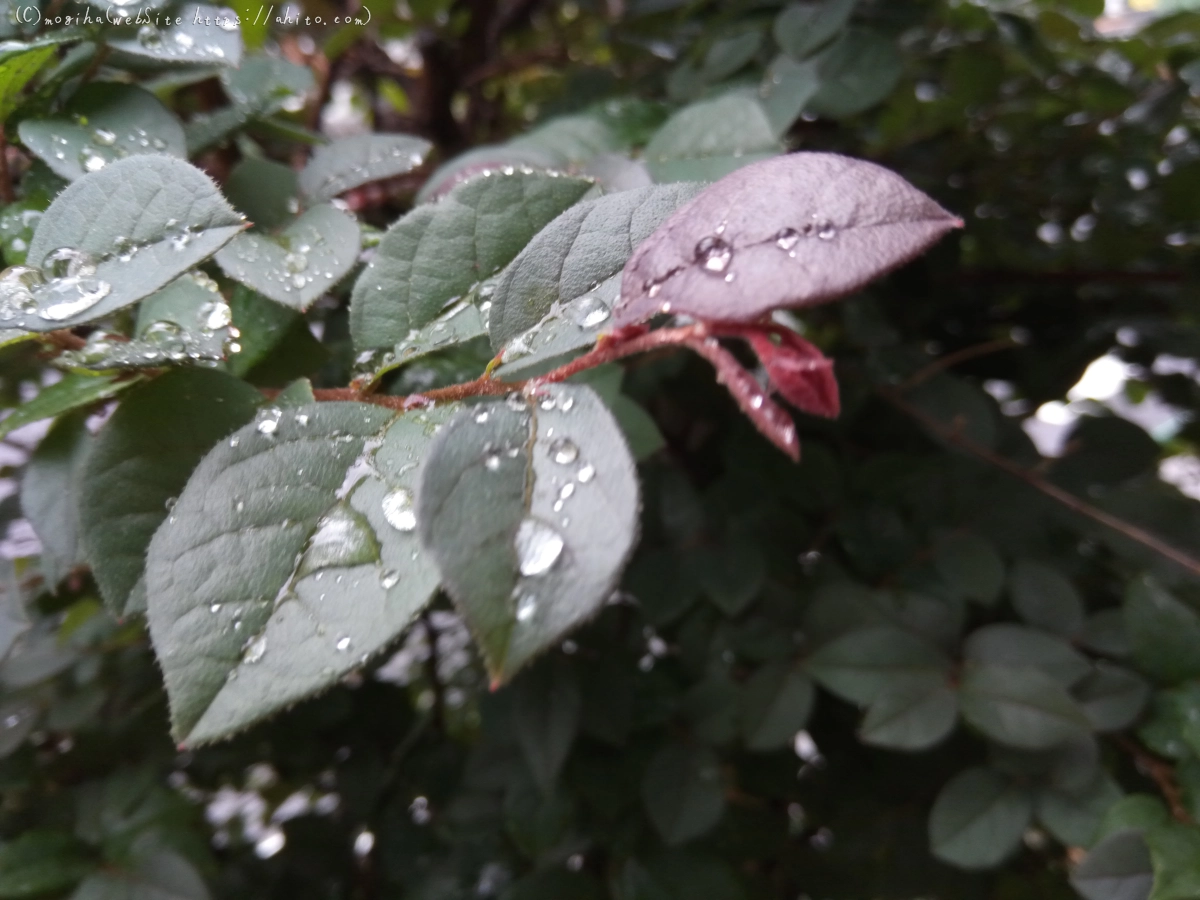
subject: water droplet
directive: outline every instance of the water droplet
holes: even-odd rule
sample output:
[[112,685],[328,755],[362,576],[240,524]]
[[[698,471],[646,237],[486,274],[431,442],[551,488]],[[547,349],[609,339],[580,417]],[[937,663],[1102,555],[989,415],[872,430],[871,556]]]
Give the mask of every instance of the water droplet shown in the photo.
[[210,605],[210,613],[216,614],[220,611],[222,607],[222,603],[214,603]]
[[815,225],[817,236],[820,240],[828,241],[834,239],[837,234],[837,230],[833,224],[826,220],[818,220]]
[[697,243],[695,249],[695,258],[706,271],[717,273],[724,272],[732,259],[733,249],[723,238],[715,236],[706,236]]
[[570,498],[574,493],[576,489],[576,485],[572,482],[569,482],[562,487],[559,493],[560,499],[565,500]]
[[579,448],[574,442],[567,438],[563,438],[556,441],[550,445],[549,451],[552,458],[556,463],[566,465],[573,463],[579,458]]
[[563,538],[551,527],[535,519],[526,518],[519,524],[515,537],[515,546],[520,574],[527,576],[539,576],[550,570],[561,556],[564,546]]
[[397,488],[386,495],[382,502],[382,506],[385,518],[392,527],[402,532],[410,532],[414,530],[417,523],[416,516],[413,506],[413,497],[411,492],[403,488]]
[[609,318],[610,312],[603,302],[593,295],[585,295],[571,302],[567,309],[567,315],[579,328],[590,329],[599,326]]
[[537,599],[533,595],[527,594],[522,596],[518,602],[515,613],[518,621],[523,622],[527,622],[533,618],[537,610]]
[[400,573],[394,570],[388,570],[382,573],[380,581],[382,587],[386,590],[388,590],[395,586],[400,581]]
[[[228,327],[232,322],[232,314],[230,306],[223,302],[218,302],[211,305],[211,309],[207,310],[203,323],[205,328],[214,331]],[[202,314],[205,312],[202,308]]]
[[163,42],[161,33],[157,27],[151,24],[145,24],[140,27],[137,33],[137,39],[140,45],[147,49],[155,50],[161,48]]
[[6,716],[3,723],[6,728],[11,729],[17,727],[22,721],[20,714],[11,714]]
[[590,464],[586,464],[579,469],[576,477],[580,483],[589,483],[595,476],[595,468]]
[[474,415],[474,422],[477,424],[485,424],[489,418],[489,414],[487,410],[482,410]]
[[776,236],[776,242],[777,246],[786,251],[793,249],[802,237],[801,233],[795,229],[788,227],[779,231]]
[[338,652],[346,652],[351,646],[352,642],[349,636],[343,636],[337,640],[335,647]]
[[108,129],[98,128],[92,132],[92,139],[97,145],[104,146],[113,146],[116,140],[116,134]]
[[267,641],[265,636],[260,636],[247,644],[243,653],[242,661],[247,664],[254,664],[260,661],[265,653]]
[[256,426],[256,431],[265,436],[272,436],[276,433],[282,414],[280,409],[273,407],[269,407],[261,412],[259,420]]

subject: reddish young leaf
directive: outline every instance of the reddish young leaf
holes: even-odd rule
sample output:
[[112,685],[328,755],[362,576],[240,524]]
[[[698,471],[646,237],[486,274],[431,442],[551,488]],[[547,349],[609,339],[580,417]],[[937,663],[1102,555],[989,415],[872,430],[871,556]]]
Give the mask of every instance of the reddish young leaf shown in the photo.
[[[771,328],[770,331],[751,329],[744,335],[767,372],[772,386],[778,393],[799,410],[813,415],[834,418],[840,413],[838,386],[833,373],[833,362],[822,355],[816,347],[786,328]],[[771,333],[781,338],[778,344],[771,340]]]
[[718,382],[724,384],[742,411],[753,423],[758,430],[794,461],[799,461],[799,442],[794,424],[786,410],[771,399],[751,373],[746,370],[734,356],[721,346],[716,337],[685,339],[682,343],[712,363],[716,369]]
[[716,182],[666,220],[634,253],[624,269],[621,298],[613,312],[615,327],[644,321],[661,312],[673,312],[712,322],[753,322],[773,309],[808,306],[843,297],[920,254],[962,222],[896,174],[875,164],[834,154],[800,152],[749,165]]

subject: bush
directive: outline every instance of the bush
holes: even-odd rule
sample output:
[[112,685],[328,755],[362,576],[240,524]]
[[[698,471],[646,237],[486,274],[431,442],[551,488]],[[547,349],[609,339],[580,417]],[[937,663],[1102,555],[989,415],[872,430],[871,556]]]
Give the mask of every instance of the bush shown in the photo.
[[9,7],[1,48],[0,379],[7,496],[0,646],[0,898],[682,898],[1041,897],[1178,900],[1200,896],[1200,509],[1193,498],[1200,347],[1193,302],[1200,195],[1198,12],[1114,23],[1093,0],[544,3],[421,2],[266,9],[89,2]]

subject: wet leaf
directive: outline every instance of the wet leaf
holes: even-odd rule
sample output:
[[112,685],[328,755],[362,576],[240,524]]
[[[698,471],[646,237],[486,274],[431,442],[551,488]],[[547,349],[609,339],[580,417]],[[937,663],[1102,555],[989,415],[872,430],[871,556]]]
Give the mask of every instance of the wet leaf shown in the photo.
[[431,323],[452,303],[510,262],[546,224],[579,200],[592,186],[589,180],[528,171],[482,175],[460,185],[438,203],[418,207],[389,228],[363,274],[357,279],[351,299],[351,329],[356,349],[389,348],[410,339],[413,331]]
[[25,86],[55,55],[55,46],[57,41],[46,43],[39,41],[0,55],[0,123],[4,123],[21,102]]
[[555,665],[553,660],[548,660],[527,671],[513,684],[514,702],[514,723],[522,752],[537,785],[547,794],[552,790],[579,730],[582,700],[579,687],[570,669]]
[[870,163],[826,153],[797,153],[747,166],[712,185],[668,218],[634,253],[625,268],[621,302],[613,315],[617,326],[644,321],[664,310],[710,320],[748,323],[777,308],[807,306],[839,298],[917,256],[960,222],[891,171]]
[[430,599],[439,582],[433,561],[418,547],[413,499],[421,461],[437,424],[454,412],[453,407],[398,416],[380,407],[353,403],[320,403],[291,409],[266,407],[255,421],[220,443],[202,460],[148,549],[146,575],[149,628],[167,683],[174,735],[195,745],[224,737],[327,687],[386,647]]
[[1131,582],[1126,593],[1124,609],[1125,621],[1133,648],[1133,657],[1144,672],[1161,681],[1170,683],[1200,676],[1200,655],[1195,651],[1200,644],[1200,614],[1176,598],[1152,578],[1147,577]]
[[696,102],[681,109],[665,122],[644,148],[643,157],[654,180],[659,183],[682,181],[712,181],[746,165],[778,154],[783,149],[763,107],[752,97],[739,93],[731,93],[715,99]]
[[425,139],[405,134],[368,134],[344,138],[316,149],[308,164],[300,173],[299,185],[305,196],[315,201],[327,201],[357,186],[403,174],[418,167],[423,163],[432,145]]
[[18,128],[22,143],[60,176],[68,180],[75,180],[88,173],[98,171],[113,161],[130,156],[157,154],[186,158],[186,144],[182,127],[176,118],[155,96],[138,86],[112,83],[93,83],[80,88],[60,116],[23,120]]
[[1126,669],[1104,662],[1096,662],[1094,671],[1075,687],[1073,693],[1096,731],[1116,731],[1130,726],[1139,718],[1150,696],[1150,685],[1136,674]]
[[114,374],[97,376],[69,374],[59,381],[43,389],[31,400],[14,410],[0,422],[0,438],[23,426],[78,409],[89,407],[102,400],[106,400],[137,384],[137,377],[118,380],[120,376]]
[[638,510],[638,489],[633,462],[617,425],[594,392],[582,386],[548,385],[540,395],[492,402],[463,411],[436,439],[425,465],[418,498],[418,519],[422,542],[437,561],[446,588],[465,617],[494,679],[503,682],[581,623],[594,616],[610,595],[632,548]]
[[21,507],[42,544],[42,566],[50,586],[54,589],[80,559],[79,546],[80,520],[75,500],[83,484],[81,470],[91,443],[91,435],[86,426],[86,413],[76,412],[59,418],[41,441],[26,466],[21,485]]
[[579,203],[547,224],[502,273],[493,297],[488,327],[494,349],[499,351],[532,329],[557,308],[564,311],[574,300],[600,288],[601,284],[619,272],[635,247],[645,240],[674,209],[697,193],[699,185],[679,184],[632,190]]
[[940,792],[930,813],[929,834],[931,849],[938,859],[964,869],[986,869],[998,865],[1018,849],[1023,834],[1032,817],[1032,798],[1028,791],[1010,783],[1005,777],[992,770],[979,767],[964,771],[949,781]]
[[293,220],[299,209],[299,182],[296,172],[288,166],[266,159],[249,157],[241,160],[234,168],[224,186],[225,195],[233,206],[245,215],[258,229],[271,230],[283,227]]
[[262,396],[245,383],[219,372],[192,368],[169,373],[131,391],[96,436],[95,444],[86,462],[78,500],[82,523],[82,540],[98,586],[108,608],[118,616],[145,609],[144,569],[147,547],[199,461],[220,440],[253,418]]
[[820,87],[818,60],[798,62],[786,54],[780,54],[767,68],[758,92],[759,101],[776,135],[783,138],[799,117],[810,100]]
[[35,271],[23,270],[0,285],[0,322],[34,331],[48,331],[94,320],[147,297],[215,253],[244,227],[209,177],[184,161],[165,156],[146,156],[119,160],[75,181],[58,196],[42,216],[29,249],[27,264]]
[[121,35],[108,38],[108,45],[120,53],[172,64],[202,64],[237,68],[242,62],[243,45],[235,14],[231,9],[205,4],[192,4],[181,17],[182,23],[159,26],[153,22],[124,28]]
[[303,311],[345,276],[356,263],[361,245],[360,229],[355,219],[330,205],[320,205],[309,210],[286,227],[278,235],[240,234],[216,255],[216,261],[229,276],[276,302]]

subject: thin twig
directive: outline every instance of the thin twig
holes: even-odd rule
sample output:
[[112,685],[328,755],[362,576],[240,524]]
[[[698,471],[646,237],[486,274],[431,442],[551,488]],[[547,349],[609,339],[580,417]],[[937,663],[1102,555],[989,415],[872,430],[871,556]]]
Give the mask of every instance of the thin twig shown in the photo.
[[942,371],[969,360],[1014,347],[1019,345],[1010,338],[1002,338],[962,348],[937,359],[920,369],[901,385],[900,390],[906,391],[917,386]]
[[1116,532],[1185,568],[1193,575],[1200,576],[1200,560],[1173,546],[1140,527],[1116,517],[1051,484],[1035,473],[973,441],[954,428],[945,425],[913,406],[896,389],[880,387],[879,392],[884,399],[945,441],[969,453],[979,459],[1010,474],[1070,509]]
[[1153,780],[1166,800],[1172,816],[1181,823],[1190,824],[1194,821],[1183,801],[1182,792],[1176,781],[1175,770],[1172,764],[1152,753],[1130,738],[1124,735],[1115,735],[1114,739],[1117,745],[1131,755],[1138,770]]

